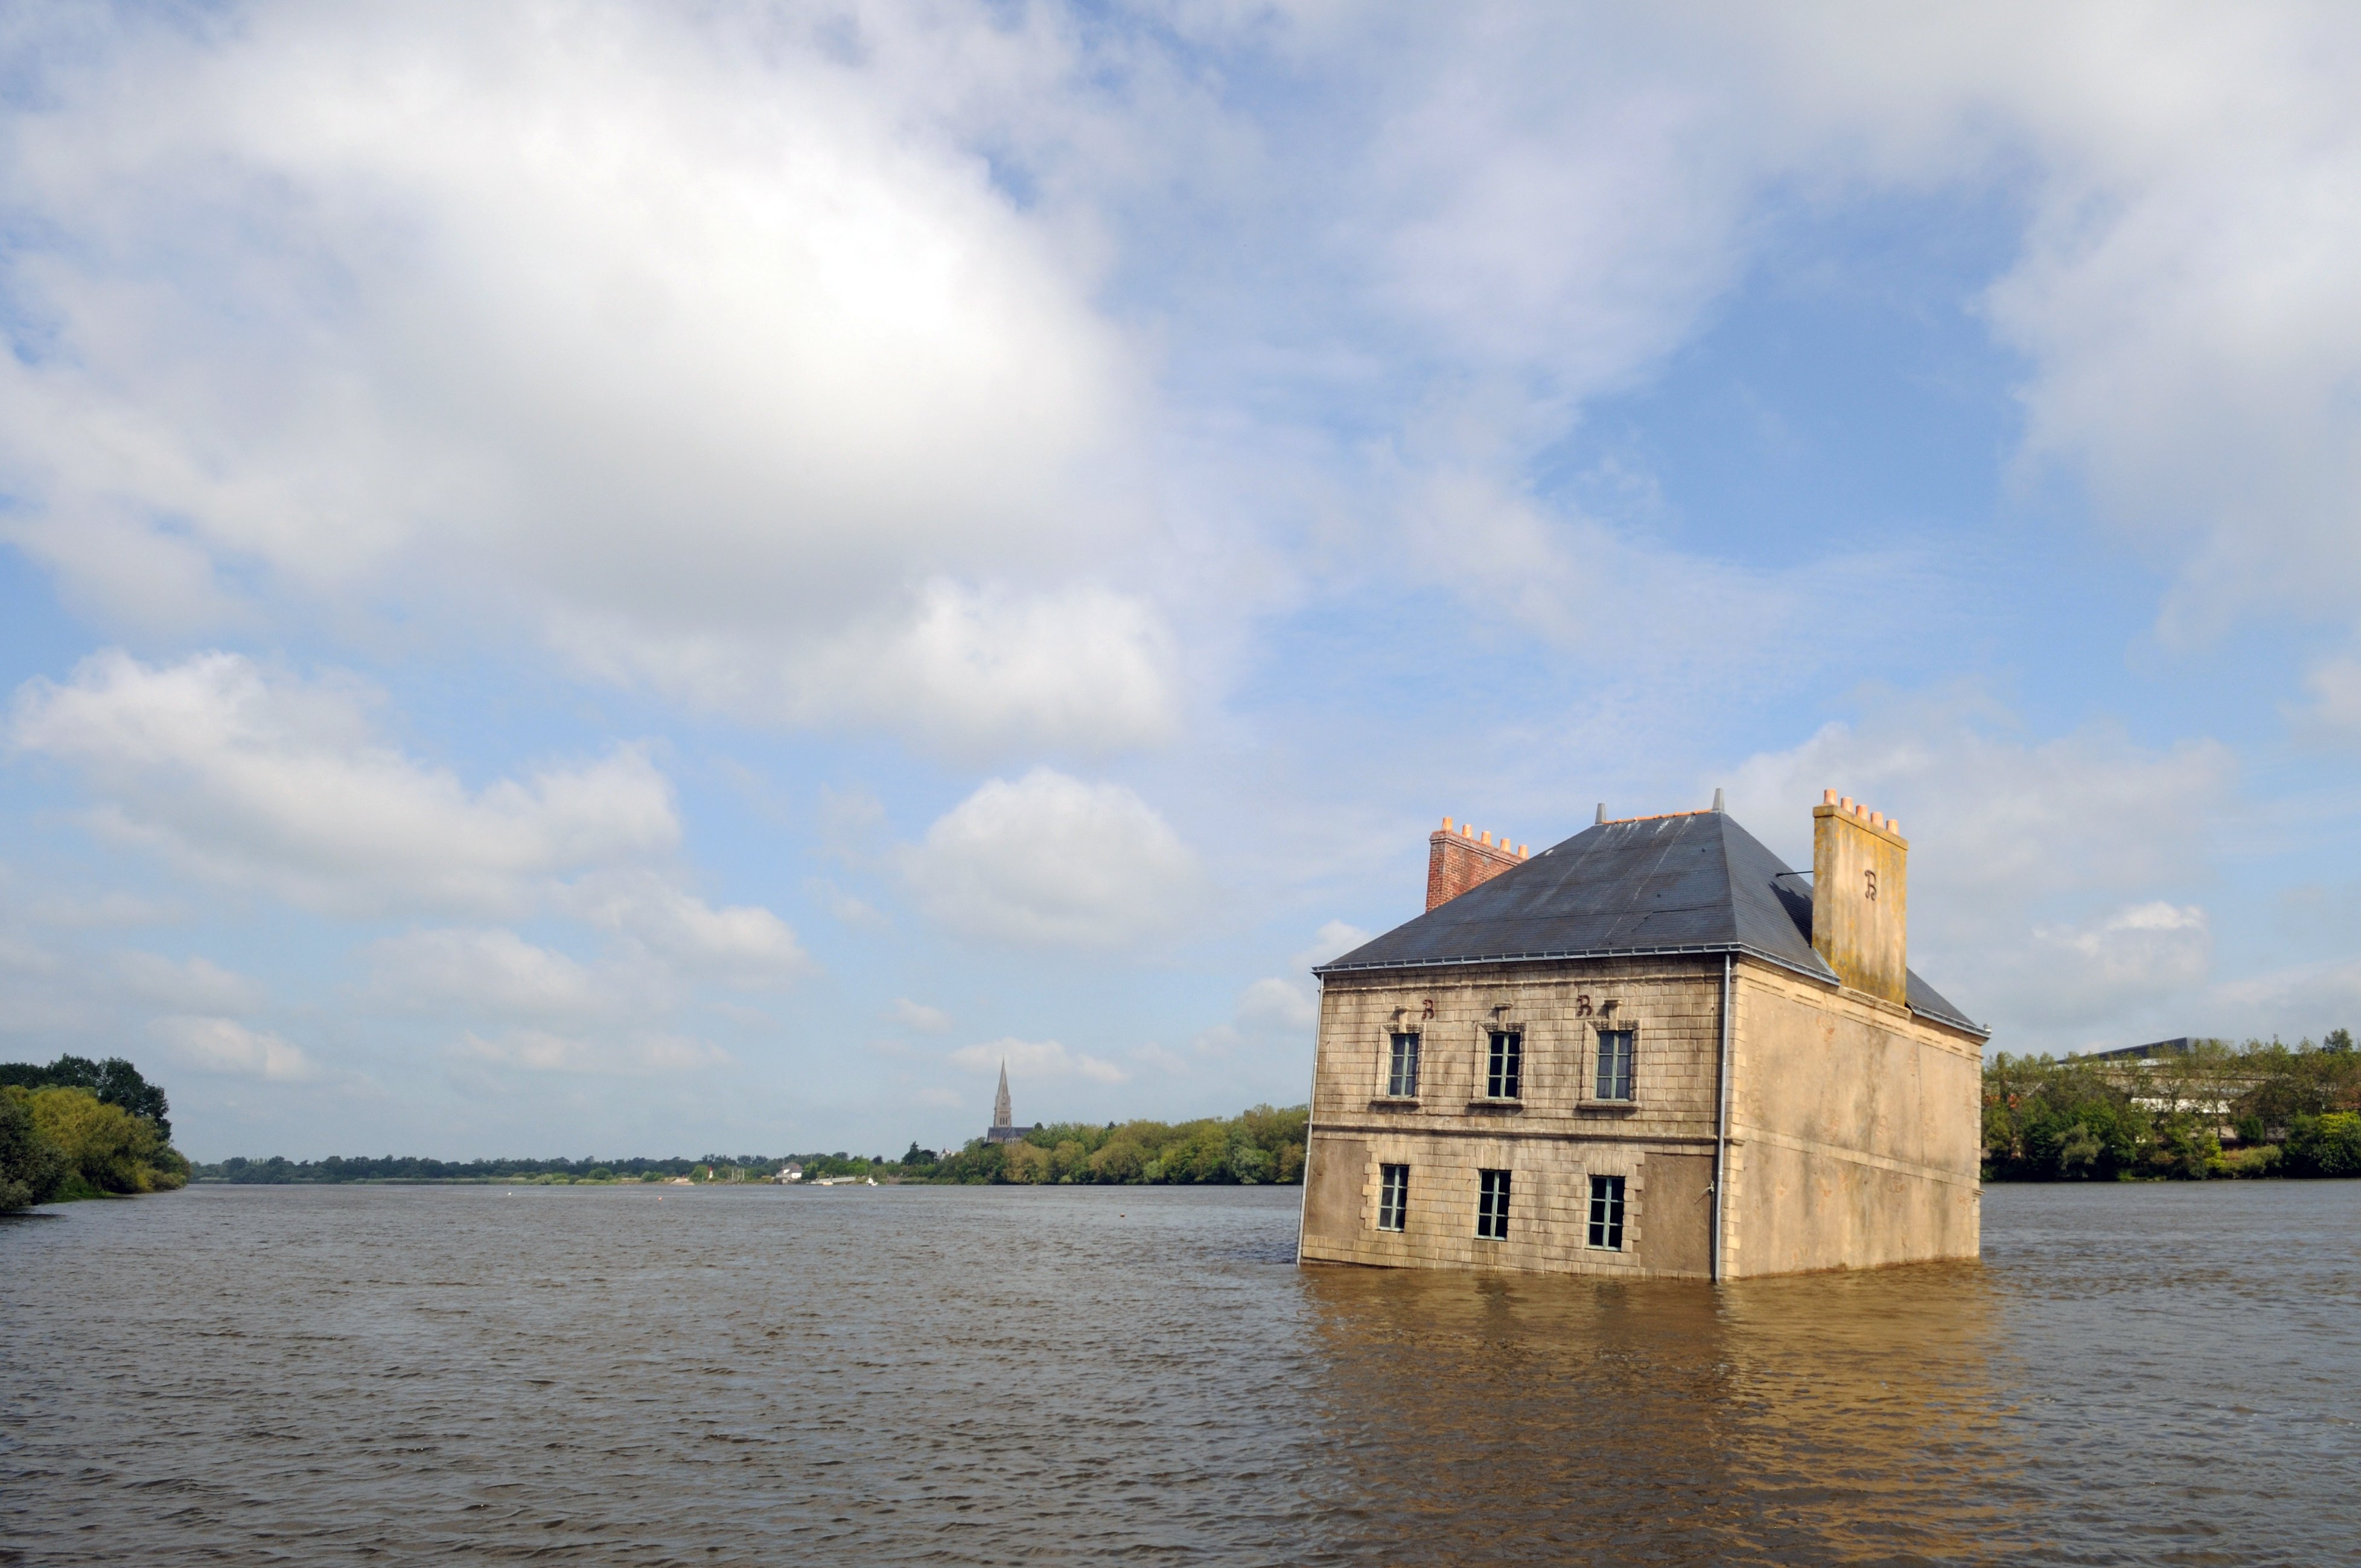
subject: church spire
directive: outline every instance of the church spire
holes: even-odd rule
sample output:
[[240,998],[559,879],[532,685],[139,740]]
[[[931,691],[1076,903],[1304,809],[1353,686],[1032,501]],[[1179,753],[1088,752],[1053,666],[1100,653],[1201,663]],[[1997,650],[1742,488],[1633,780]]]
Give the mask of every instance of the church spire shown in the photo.
[[1014,1126],[1013,1113],[1005,1059],[1001,1065],[994,1113],[994,1127],[1000,1128]]

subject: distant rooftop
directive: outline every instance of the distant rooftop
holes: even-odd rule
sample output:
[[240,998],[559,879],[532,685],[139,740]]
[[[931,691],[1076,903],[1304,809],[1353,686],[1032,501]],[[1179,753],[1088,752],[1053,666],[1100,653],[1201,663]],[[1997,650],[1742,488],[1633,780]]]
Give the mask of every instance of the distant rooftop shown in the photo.
[[2087,1060],[2117,1060],[2152,1058],[2191,1054],[2197,1042],[2197,1037],[2180,1036],[2165,1040],[2095,1052],[2073,1053],[2073,1059]]

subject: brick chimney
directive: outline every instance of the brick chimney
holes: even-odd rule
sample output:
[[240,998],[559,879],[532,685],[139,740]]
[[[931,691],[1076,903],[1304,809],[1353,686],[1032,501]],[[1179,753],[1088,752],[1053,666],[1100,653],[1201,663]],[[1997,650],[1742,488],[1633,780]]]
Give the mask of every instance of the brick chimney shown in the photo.
[[1898,832],[1898,824],[1829,789],[1814,810],[1813,946],[1844,984],[1895,1003],[1906,1003],[1906,842]]
[[1489,832],[1476,835],[1466,823],[1455,829],[1452,817],[1444,817],[1442,828],[1430,836],[1430,861],[1425,908],[1431,910],[1526,860],[1526,847],[1520,844],[1512,853],[1505,837],[1496,845]]

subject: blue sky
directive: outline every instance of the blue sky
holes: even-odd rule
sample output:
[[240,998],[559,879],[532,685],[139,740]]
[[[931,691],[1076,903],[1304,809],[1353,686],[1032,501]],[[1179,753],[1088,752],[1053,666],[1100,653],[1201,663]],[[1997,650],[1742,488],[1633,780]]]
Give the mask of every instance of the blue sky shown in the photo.
[[1005,1057],[1025,1118],[1197,1115],[1303,1095],[1318,961],[1418,911],[1426,834],[1445,814],[1543,846],[1610,814],[1730,806],[1791,863],[1808,859],[1808,806],[1831,786],[1900,817],[1913,840],[1913,964],[2015,1049],[2068,1051],[2189,1032],[2312,1036],[2361,1016],[2361,853],[2351,776],[2361,744],[2361,318],[2348,258],[2361,249],[2361,27],[2339,6],[1700,10],[1293,5],[645,5],[17,7],[0,29],[0,1056],[126,1053],[167,1083],[192,1154],[886,1151],[972,1136]]

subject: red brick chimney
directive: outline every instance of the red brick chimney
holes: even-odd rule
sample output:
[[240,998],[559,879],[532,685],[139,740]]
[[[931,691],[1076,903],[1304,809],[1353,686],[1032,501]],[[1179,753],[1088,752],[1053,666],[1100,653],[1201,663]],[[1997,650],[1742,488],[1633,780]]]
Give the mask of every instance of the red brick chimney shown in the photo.
[[1455,833],[1453,819],[1445,817],[1441,829],[1431,835],[1426,907],[1429,911],[1526,860],[1526,847],[1520,845],[1512,853],[1505,838],[1496,845],[1488,832],[1477,835],[1463,823]]

